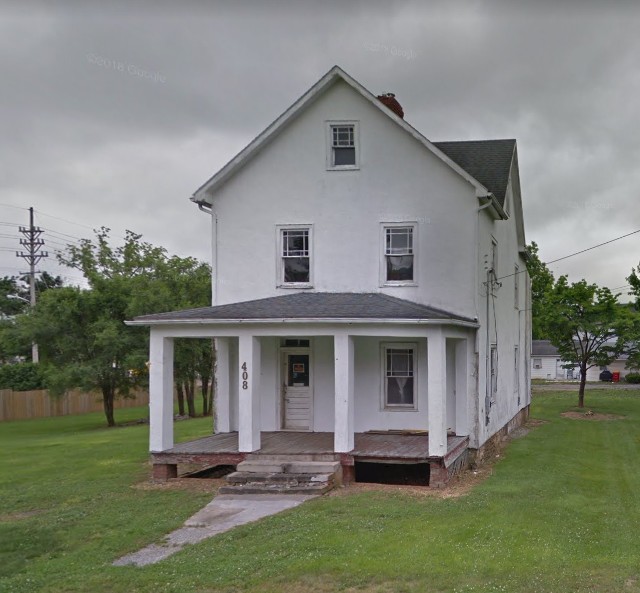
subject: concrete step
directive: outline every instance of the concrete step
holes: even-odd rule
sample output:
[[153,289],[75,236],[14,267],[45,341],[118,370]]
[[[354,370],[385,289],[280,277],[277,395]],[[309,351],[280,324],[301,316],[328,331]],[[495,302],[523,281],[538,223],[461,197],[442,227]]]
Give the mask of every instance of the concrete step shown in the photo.
[[246,456],[246,461],[274,461],[277,463],[283,462],[304,461],[336,461],[339,456],[333,453],[329,453],[325,454],[321,453],[307,454],[273,454],[251,453]]
[[316,474],[306,473],[263,473],[247,472],[241,471],[228,474],[225,478],[228,483],[233,484],[262,483],[287,484],[329,483],[333,483],[335,479],[335,473],[329,473]]
[[341,466],[340,461],[303,461],[295,460],[297,461],[285,462],[284,465],[284,471],[288,473],[297,473],[301,474],[306,473],[334,473],[340,470]]
[[232,486],[232,485],[219,487],[218,494],[313,494],[317,495],[322,494],[332,489],[333,485],[325,483],[313,483],[304,485],[288,486],[284,484],[265,483],[263,484],[249,484]]
[[269,473],[280,473],[285,471],[284,464],[285,463],[268,460],[269,461],[260,461],[251,459],[253,460],[247,460],[240,462],[237,466],[237,471],[244,472]]

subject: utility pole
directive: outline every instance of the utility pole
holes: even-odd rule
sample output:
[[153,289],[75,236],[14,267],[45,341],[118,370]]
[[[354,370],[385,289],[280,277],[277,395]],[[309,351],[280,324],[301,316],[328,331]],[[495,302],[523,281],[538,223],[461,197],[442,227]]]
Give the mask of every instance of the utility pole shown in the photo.
[[[24,259],[29,263],[30,271],[28,272],[30,280],[30,306],[35,308],[36,300],[36,290],[35,279],[36,271],[35,267],[42,259],[48,257],[48,252],[40,251],[45,242],[40,237],[43,231],[38,227],[34,227],[34,212],[33,207],[29,207],[30,221],[29,227],[19,227],[19,231],[26,237],[20,240],[20,244],[26,248],[28,252],[16,252],[16,256]],[[37,363],[39,359],[38,344],[32,343],[32,362]]]

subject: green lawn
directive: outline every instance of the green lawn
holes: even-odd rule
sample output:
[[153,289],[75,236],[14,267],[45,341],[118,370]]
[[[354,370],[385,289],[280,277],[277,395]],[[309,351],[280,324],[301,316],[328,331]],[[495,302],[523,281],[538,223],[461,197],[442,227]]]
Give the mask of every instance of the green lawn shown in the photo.
[[[0,592],[205,592],[214,591],[307,592],[345,591],[382,592],[598,592],[640,592],[640,391],[588,391],[586,405],[594,411],[625,415],[623,420],[596,421],[564,419],[559,414],[575,405],[575,393],[547,393],[535,397],[531,416],[549,421],[511,444],[494,467],[492,476],[464,497],[447,499],[377,492],[317,499],[298,508],[189,547],[157,565],[142,568],[110,566],[116,557],[159,539],[208,501],[211,495],[184,491],[131,488],[147,477],[147,426],[104,429],[100,414],[0,424]],[[178,440],[205,434],[209,419],[176,423]],[[142,416],[142,410],[122,410],[117,420]]]

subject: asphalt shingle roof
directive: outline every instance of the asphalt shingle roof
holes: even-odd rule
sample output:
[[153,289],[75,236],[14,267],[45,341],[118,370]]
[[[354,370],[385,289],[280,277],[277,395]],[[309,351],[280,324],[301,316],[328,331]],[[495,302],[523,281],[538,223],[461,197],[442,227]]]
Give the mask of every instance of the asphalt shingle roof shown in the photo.
[[434,142],[433,144],[494,194],[503,208],[516,143],[515,139],[502,139],[499,140],[459,141],[441,142]]
[[253,320],[280,319],[397,319],[421,320],[425,319],[466,321],[474,324],[475,320],[402,299],[378,293],[320,293],[299,293],[202,308],[153,314],[137,317],[133,320],[138,323],[165,321],[172,322],[199,320]]
[[558,356],[558,349],[551,344],[549,340],[532,340],[532,356]]

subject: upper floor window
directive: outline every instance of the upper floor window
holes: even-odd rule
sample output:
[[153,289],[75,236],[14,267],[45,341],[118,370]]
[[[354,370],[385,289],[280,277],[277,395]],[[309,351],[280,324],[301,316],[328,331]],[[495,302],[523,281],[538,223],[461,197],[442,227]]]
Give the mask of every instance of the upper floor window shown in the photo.
[[279,286],[307,287],[311,286],[311,226],[283,226],[278,228],[279,234]]
[[335,122],[329,124],[329,134],[328,143],[329,147],[328,164],[328,169],[354,169],[358,168],[358,151],[357,124],[354,122]]
[[517,263],[514,268],[514,305],[516,309],[519,309],[519,283],[520,269]]
[[416,225],[404,223],[383,224],[383,243],[384,249],[381,273],[383,285],[416,285],[416,279],[416,254],[414,248],[416,232]]

